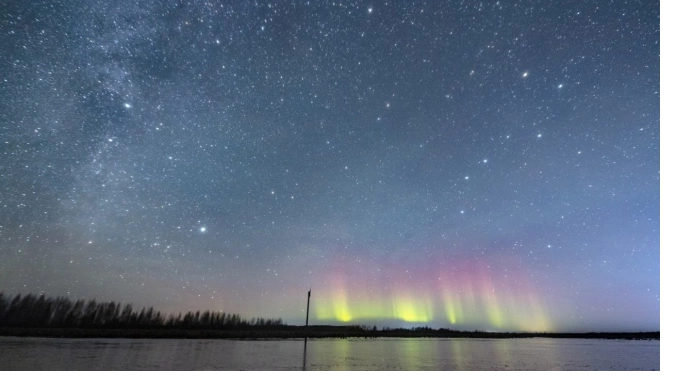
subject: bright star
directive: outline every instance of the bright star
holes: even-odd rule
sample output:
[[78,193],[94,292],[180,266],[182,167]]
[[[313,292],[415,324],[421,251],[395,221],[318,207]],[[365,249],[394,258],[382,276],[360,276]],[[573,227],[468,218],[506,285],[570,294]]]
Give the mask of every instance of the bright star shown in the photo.
[[206,227],[201,227],[200,230],[201,233],[206,232]]

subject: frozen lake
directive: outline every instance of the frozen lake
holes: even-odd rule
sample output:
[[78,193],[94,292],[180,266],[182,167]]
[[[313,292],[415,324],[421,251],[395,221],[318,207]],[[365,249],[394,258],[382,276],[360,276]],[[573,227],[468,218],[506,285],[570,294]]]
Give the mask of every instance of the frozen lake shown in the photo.
[[304,340],[204,340],[178,339],[69,339],[0,337],[0,370],[587,370],[660,370],[660,341],[599,340],[595,339],[557,339],[541,338],[519,339],[320,339],[308,340],[306,346]]

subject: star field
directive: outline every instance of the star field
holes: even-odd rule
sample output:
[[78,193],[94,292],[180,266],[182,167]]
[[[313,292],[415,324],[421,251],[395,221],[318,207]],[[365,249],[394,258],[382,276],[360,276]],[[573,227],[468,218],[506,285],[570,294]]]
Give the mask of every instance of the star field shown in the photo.
[[305,291],[312,288],[311,322],[350,323],[499,330],[660,330],[659,3],[646,1],[399,2],[55,1],[3,2],[0,27],[0,290],[131,302],[170,312],[211,309],[251,316],[281,317],[290,324],[304,323]]

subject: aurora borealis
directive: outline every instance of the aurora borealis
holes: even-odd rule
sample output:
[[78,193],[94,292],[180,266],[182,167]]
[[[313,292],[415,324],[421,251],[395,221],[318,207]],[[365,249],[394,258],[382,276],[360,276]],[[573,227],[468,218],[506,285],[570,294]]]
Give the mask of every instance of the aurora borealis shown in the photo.
[[660,330],[660,92],[659,3],[654,1],[375,2],[335,1],[0,1],[0,259],[0,291],[122,301],[170,312],[211,309],[251,316],[279,317],[291,324],[303,324],[307,290],[312,289],[310,323],[525,331]]

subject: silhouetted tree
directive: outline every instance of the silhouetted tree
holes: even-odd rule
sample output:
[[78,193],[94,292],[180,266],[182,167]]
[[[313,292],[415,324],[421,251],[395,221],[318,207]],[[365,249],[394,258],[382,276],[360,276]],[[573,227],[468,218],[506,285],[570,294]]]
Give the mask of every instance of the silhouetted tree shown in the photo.
[[132,318],[133,309],[131,304],[126,304],[126,305],[122,312],[120,316],[119,322],[124,326],[126,326],[130,324],[131,316]]
[[186,313],[183,319],[183,321],[182,325],[186,327],[188,327],[192,325],[193,321],[193,312],[190,311]]
[[9,302],[7,298],[4,294],[4,292],[0,292],[0,326],[4,325],[5,320],[6,312],[7,308],[8,310]]
[[66,298],[62,297],[58,297],[55,301],[55,306],[52,318],[49,326],[64,327],[68,325],[68,316],[72,309],[74,305],[72,301]]
[[95,320],[97,312],[97,303],[95,299],[91,299],[87,304],[82,315],[81,322],[80,324],[87,327],[95,325]]

